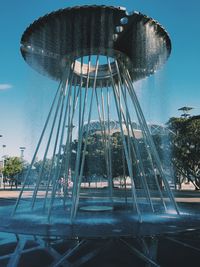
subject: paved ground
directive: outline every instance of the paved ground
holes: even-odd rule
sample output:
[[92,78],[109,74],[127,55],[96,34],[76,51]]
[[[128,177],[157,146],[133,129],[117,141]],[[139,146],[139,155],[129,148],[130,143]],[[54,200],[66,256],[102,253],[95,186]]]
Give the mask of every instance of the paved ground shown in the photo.
[[[133,267],[131,266],[140,267],[144,267],[149,266],[145,262],[132,248],[137,249],[141,252],[141,244],[139,240],[129,238],[123,239],[113,239],[107,240],[103,239],[97,240],[88,240],[80,249],[76,250],[67,258],[67,262],[61,265],[54,265],[53,263],[68,251],[76,245],[77,240],[52,240],[51,246],[42,240],[33,239],[26,242],[26,245],[19,258],[10,258],[15,250],[16,244],[16,237],[10,235],[10,240],[3,244],[0,243],[0,267],[6,267],[10,266],[15,267],[50,267],[54,266],[87,267]],[[199,267],[200,245],[200,232],[195,231],[188,233],[183,233],[178,236],[162,236],[158,237],[158,247],[157,254],[153,260],[159,265],[155,266],[170,267]],[[17,265],[10,264],[17,261],[18,261]],[[128,245],[126,245],[121,241],[125,241]],[[79,240],[81,243],[83,240]]]
[[[183,202],[196,203],[200,203],[200,191],[190,190],[176,190],[178,191],[173,191],[175,198],[177,202]],[[19,196],[20,190],[21,189],[15,189],[11,190],[8,188],[6,189],[0,189],[0,198],[16,198]],[[24,198],[28,198],[32,196],[32,190],[25,190],[23,194],[23,196]],[[43,197],[44,195],[44,191],[39,191],[38,193],[38,197]]]
[[[69,259],[70,266],[91,267],[127,267],[131,266],[142,267],[146,266],[143,260],[134,253],[133,250],[124,245],[118,238],[107,240],[93,240],[85,247],[72,255]],[[200,230],[194,230],[189,232],[173,235],[164,235],[158,236],[158,245],[157,258],[156,262],[163,267],[199,267],[200,249]],[[54,251],[56,257],[66,252],[72,245],[70,240],[61,240],[51,246],[54,250],[47,251],[47,247],[43,246],[43,241],[41,239],[35,248],[34,247],[33,241],[28,241],[27,245],[18,263],[17,267],[50,267],[53,261],[51,252]],[[10,234],[0,233],[0,267],[7,267],[10,255],[14,252],[16,245],[16,235]],[[174,192],[176,200],[180,205],[193,205],[198,211],[200,204],[200,192],[192,190],[183,190]],[[4,200],[9,199],[13,200],[17,198],[21,190],[12,189],[14,190],[7,189],[5,190],[0,190],[0,200]],[[134,247],[141,249],[137,239],[132,239],[130,238],[125,240]],[[30,198],[33,193],[29,190],[24,192],[24,198]],[[90,257],[92,250],[96,253],[94,257]],[[44,197],[44,193],[40,192],[40,197]],[[82,264],[78,265],[76,264],[82,259]]]
[[[16,189],[11,190],[9,189],[0,189],[0,198],[17,198],[19,196],[20,190],[21,189],[16,190]],[[32,196],[32,192],[31,190],[27,190],[23,192],[23,196],[24,198],[28,198]],[[38,192],[38,197],[40,197],[44,196],[44,192]]]

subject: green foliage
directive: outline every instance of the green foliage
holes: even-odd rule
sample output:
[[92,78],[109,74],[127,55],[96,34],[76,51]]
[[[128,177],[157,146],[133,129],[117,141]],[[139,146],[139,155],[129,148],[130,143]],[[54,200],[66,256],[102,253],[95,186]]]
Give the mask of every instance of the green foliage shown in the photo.
[[[112,177],[114,178],[126,175],[127,171],[127,166],[126,162],[120,133],[115,133],[109,137],[107,134],[104,138],[101,134],[96,133],[89,136],[87,142],[83,175],[85,178],[95,176],[99,176],[108,177],[108,167],[106,164],[106,158],[110,152],[112,164]],[[76,139],[72,145],[72,149],[73,153],[72,154],[71,167],[73,172],[75,171],[77,148],[78,143]],[[81,161],[82,159],[85,142],[85,139],[83,139],[81,155]],[[110,144],[110,149],[109,147]]]
[[[167,124],[169,132],[158,134],[152,136],[163,166],[165,172],[171,179],[173,175],[172,167],[175,166],[175,176],[180,184],[182,177],[186,177],[194,183],[196,189],[200,189],[200,116],[195,116],[190,118],[171,118]],[[105,151],[108,151],[108,136],[103,138],[101,134],[95,133],[88,137],[83,174],[84,177],[91,177],[94,175],[98,175],[107,177],[106,155]],[[112,177],[115,178],[128,176],[128,168],[122,141],[121,134],[117,132],[110,135],[110,147],[112,164]],[[132,145],[136,142],[140,153],[145,173],[151,177],[150,171],[152,168],[148,152],[143,139],[136,139],[138,140],[133,140]],[[76,139],[72,144],[72,156],[71,163],[72,171],[75,170],[77,150],[78,143]],[[138,171],[137,164],[135,160],[136,157],[131,149],[132,153],[132,159],[134,176],[137,182]],[[83,139],[81,150],[81,162],[85,143],[85,139]],[[131,142],[132,136],[128,142],[125,135],[126,143]],[[140,186],[139,184],[135,186]]]
[[113,178],[119,177],[122,176],[127,176],[128,174],[128,170],[124,152],[122,140],[121,135],[118,131],[111,136],[111,143],[112,161],[112,174]]
[[23,164],[20,158],[18,157],[9,157],[5,159],[4,164],[4,168],[3,172],[4,176],[10,178],[14,178],[14,176],[21,172],[23,168]]
[[[85,162],[84,166],[83,175],[86,178],[95,175],[100,175],[104,176],[106,171],[105,166],[104,145],[103,139],[101,135],[97,134],[92,134],[94,135],[89,136],[87,142],[85,157]],[[72,144],[72,152],[73,150],[71,161],[71,167],[73,172],[75,171],[75,167],[77,158],[77,155],[78,143],[76,139]],[[84,137],[82,144],[81,153],[81,157],[80,162],[82,161],[83,153],[86,140]]]
[[200,116],[194,116],[190,118],[171,118],[168,123],[168,126],[171,131],[172,156],[173,163],[174,163],[177,176],[179,180],[181,176],[185,177],[194,183],[196,189],[200,189]]
[[165,133],[152,135],[153,140],[156,147],[156,149],[160,158],[161,162],[162,162],[162,166],[165,170],[169,170],[170,167],[171,169],[171,148],[172,150],[171,145],[170,138],[168,132]]
[[42,178],[43,180],[47,180],[48,178],[48,176],[51,170],[51,174],[53,174],[55,169],[55,165],[52,161],[52,159],[49,159],[47,158],[44,163],[43,165],[43,160],[39,160],[34,163],[34,166],[36,171],[38,175],[41,173],[42,173]]

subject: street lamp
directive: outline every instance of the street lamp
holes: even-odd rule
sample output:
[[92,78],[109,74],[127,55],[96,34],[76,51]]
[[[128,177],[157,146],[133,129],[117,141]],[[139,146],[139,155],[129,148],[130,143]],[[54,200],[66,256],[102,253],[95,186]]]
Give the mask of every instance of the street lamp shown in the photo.
[[4,150],[6,147],[6,145],[4,144],[2,145],[3,151],[3,155],[1,156],[5,157],[5,153]]
[[181,114],[181,117],[185,118],[189,118],[190,116],[190,112],[193,108],[194,107],[185,106],[178,109],[178,110],[183,112],[183,114]]
[[[2,159],[0,163],[1,170],[0,173],[0,188],[4,187],[3,186],[3,175],[4,163],[4,159],[2,154]],[[4,136],[2,135],[0,135],[0,138]]]
[[24,155],[24,150],[27,148],[25,147],[20,147],[21,155],[20,156],[23,161]]

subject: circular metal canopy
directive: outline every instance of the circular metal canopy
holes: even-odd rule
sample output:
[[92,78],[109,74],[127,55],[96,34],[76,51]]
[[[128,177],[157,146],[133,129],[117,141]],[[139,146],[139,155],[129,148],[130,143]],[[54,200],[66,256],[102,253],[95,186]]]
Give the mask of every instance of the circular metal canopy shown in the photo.
[[[120,59],[124,66],[129,70],[132,81],[141,79],[153,73],[163,65],[169,56],[171,49],[171,43],[168,34],[160,24],[151,18],[137,12],[127,13],[125,8],[106,6],[77,6],[79,7],[68,8],[56,11],[38,19],[25,30],[21,40],[21,53],[28,64],[42,74],[56,80],[62,79],[63,71],[68,65],[72,69],[72,61],[76,60],[73,69],[75,75],[79,78],[80,58],[89,55],[100,55]],[[102,64],[100,68],[102,80],[106,78],[108,74],[108,69],[107,64]],[[115,75],[114,63],[111,64],[113,75]],[[83,69],[87,67],[87,64],[83,64]]]

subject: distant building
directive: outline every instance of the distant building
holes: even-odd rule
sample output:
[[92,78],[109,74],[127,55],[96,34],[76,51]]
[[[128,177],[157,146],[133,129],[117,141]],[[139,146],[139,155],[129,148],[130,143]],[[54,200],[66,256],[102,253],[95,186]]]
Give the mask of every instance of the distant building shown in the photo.
[[[110,120],[109,124],[108,121],[101,122],[96,120],[93,121],[91,121],[89,125],[89,135],[96,133],[102,134],[100,133],[103,131],[107,132],[106,133],[110,132],[111,135],[116,132],[120,132],[120,125],[118,121],[114,120]],[[163,135],[167,133],[167,129],[165,126],[156,124],[148,124],[149,129],[152,135],[154,135],[158,134],[159,135]],[[133,128],[135,138],[138,139],[142,138],[142,131],[139,126],[136,122],[132,122],[132,130],[131,128],[129,125],[129,127],[130,135]],[[127,128],[125,124],[125,123],[122,122],[122,126],[125,136],[127,133]],[[83,134],[86,134],[88,128],[88,124],[86,123],[83,128]]]
[[[89,125],[89,127],[86,123],[83,128],[83,134],[84,136],[88,130],[90,136],[94,134],[100,134],[100,135],[105,132],[103,131],[105,131],[107,135],[109,131],[111,136],[113,134],[121,131],[119,122],[114,120],[110,120],[110,122],[106,121],[102,122],[98,121],[94,120],[96,121],[91,121]],[[136,122],[132,122],[132,126],[133,127],[129,126],[130,136],[132,136],[132,130],[133,130],[135,138],[139,141],[139,147],[140,151],[144,150],[144,144],[145,143],[141,142],[143,138],[143,135],[142,131],[139,126]],[[159,136],[165,135],[169,132],[166,126],[155,124],[148,124],[149,129],[152,135],[161,135]],[[145,170],[147,178],[147,182],[150,189],[155,190],[157,189],[157,187],[154,176],[156,174],[152,172],[149,172],[147,167],[146,165]],[[142,178],[136,177],[135,178],[135,185],[137,189],[142,188],[141,179]],[[124,135],[128,135],[127,130],[126,124],[122,122],[122,126],[124,134]],[[157,176],[158,181],[160,185],[160,189],[162,186],[160,183],[160,177]],[[146,160],[144,157],[143,160],[144,165]],[[143,155],[145,155],[146,154],[142,151]]]

